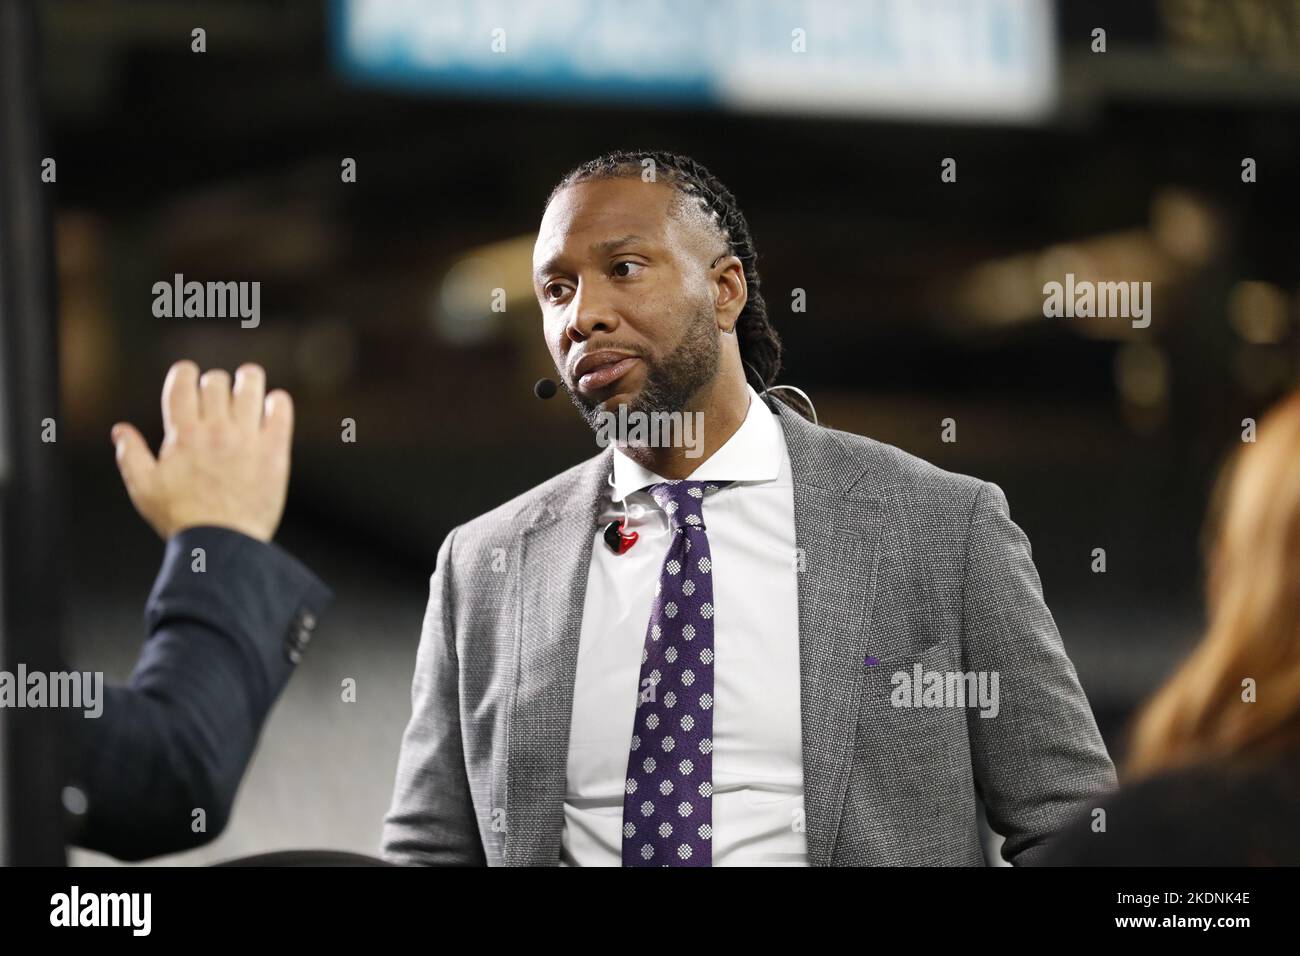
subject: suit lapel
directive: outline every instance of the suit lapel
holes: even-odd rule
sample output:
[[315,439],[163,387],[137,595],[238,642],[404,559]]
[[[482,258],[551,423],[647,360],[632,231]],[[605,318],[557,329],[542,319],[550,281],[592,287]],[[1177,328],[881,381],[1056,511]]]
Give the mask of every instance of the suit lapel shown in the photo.
[[879,497],[854,489],[864,471],[832,433],[805,420],[775,401],[784,431],[791,463],[797,548],[802,549],[804,563],[797,583],[798,603],[802,749],[806,835],[810,866],[831,864],[844,804],[855,736],[865,657],[870,647],[869,626],[875,598],[883,509]]
[[518,650],[515,694],[509,735],[504,859],[507,865],[551,865],[558,862],[563,821],[563,806],[575,676],[591,550],[603,487],[610,468],[611,455],[608,449],[579,468],[573,480],[561,484],[530,525],[520,530],[517,549],[521,585],[515,645]]

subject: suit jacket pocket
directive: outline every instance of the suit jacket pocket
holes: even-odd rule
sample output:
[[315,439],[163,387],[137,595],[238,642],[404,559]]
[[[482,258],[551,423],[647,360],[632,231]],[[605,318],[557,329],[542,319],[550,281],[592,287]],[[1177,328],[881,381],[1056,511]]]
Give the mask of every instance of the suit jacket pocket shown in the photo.
[[965,685],[956,675],[952,648],[942,641],[919,653],[900,655],[865,667],[863,694],[860,702],[856,750],[886,750],[894,754],[900,770],[906,762],[913,762],[913,770],[941,772],[950,764],[968,764],[969,752],[966,731],[966,701],[960,692]]

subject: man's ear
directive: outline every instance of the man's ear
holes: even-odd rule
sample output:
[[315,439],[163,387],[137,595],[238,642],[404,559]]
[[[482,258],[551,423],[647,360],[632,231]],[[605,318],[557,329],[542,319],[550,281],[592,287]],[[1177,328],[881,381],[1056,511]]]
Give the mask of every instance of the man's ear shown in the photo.
[[747,301],[747,286],[742,262],[735,255],[722,255],[714,263],[711,272],[715,290],[715,320],[722,331],[728,333],[734,332],[735,325]]

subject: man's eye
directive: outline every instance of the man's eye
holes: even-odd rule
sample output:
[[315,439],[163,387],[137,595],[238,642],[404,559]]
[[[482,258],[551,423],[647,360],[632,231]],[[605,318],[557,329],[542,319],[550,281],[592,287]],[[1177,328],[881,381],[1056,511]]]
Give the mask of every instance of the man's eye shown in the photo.
[[551,301],[557,301],[564,294],[566,287],[560,283],[550,283],[545,287],[544,292],[547,299]]
[[615,276],[619,278],[628,278],[636,276],[640,270],[645,268],[644,264],[633,261],[622,261],[614,264],[612,271]]

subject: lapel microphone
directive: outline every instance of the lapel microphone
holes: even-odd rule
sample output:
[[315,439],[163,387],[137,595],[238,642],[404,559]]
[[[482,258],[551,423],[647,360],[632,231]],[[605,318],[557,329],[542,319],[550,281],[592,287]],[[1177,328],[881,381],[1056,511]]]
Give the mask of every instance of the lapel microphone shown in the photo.
[[624,531],[625,520],[612,521],[605,527],[603,535],[606,544],[617,556],[625,553],[635,544],[639,537],[638,531]]
[[[616,555],[621,555],[625,553],[635,544],[639,537],[638,531],[625,531],[629,517],[625,496],[620,502],[623,508],[624,514],[623,519],[612,521],[607,524],[603,532],[603,537],[607,547]],[[613,474],[609,473],[606,479],[611,489],[615,488]]]

